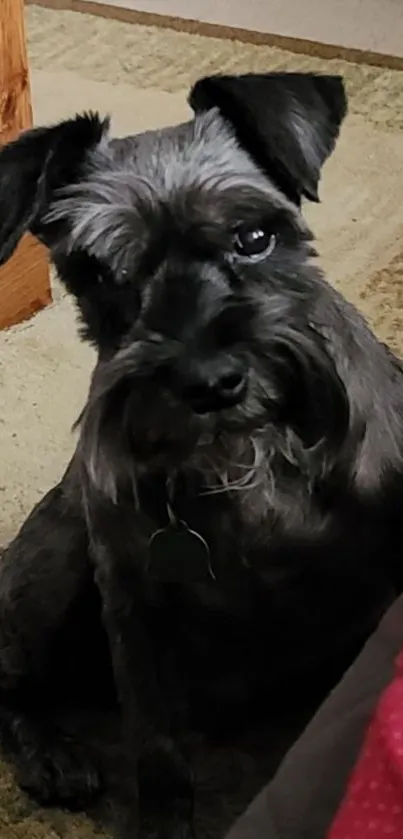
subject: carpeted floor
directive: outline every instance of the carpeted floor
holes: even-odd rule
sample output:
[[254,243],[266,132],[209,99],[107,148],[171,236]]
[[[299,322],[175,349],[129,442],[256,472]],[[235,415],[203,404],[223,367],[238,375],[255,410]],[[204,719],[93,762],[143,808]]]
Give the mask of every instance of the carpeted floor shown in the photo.
[[[343,72],[350,96],[350,112],[338,148],[325,170],[321,205],[306,209],[318,237],[322,260],[330,280],[362,309],[380,336],[403,354],[403,73],[296,55],[275,49],[132,25],[68,12],[55,12],[31,6],[27,10],[29,47],[36,123],[53,121],[87,107],[111,113],[117,135],[179,121],[187,117],[186,92],[194,78],[208,72],[283,69],[312,69],[325,72]],[[59,477],[75,443],[69,430],[84,401],[93,355],[76,337],[73,306],[55,283],[55,304],[26,324],[0,335],[0,384],[2,395],[0,426],[0,544],[7,542],[35,501]],[[0,839],[90,839],[104,834],[89,821],[57,812],[41,813],[16,791],[8,770],[0,765]],[[236,791],[239,780],[236,771],[229,786]]]

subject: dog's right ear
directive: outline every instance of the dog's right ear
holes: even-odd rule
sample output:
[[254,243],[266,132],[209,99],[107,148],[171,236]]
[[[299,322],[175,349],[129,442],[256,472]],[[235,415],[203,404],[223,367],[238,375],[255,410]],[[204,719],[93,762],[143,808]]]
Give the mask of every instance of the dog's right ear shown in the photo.
[[190,92],[189,103],[196,114],[216,107],[234,130],[238,140],[259,166],[289,199],[299,206],[303,197],[318,202],[318,187],[322,166],[332,152],[347,110],[347,100],[342,78],[312,73],[275,73],[257,74],[251,73],[239,76],[228,76],[218,75],[198,80]]
[[91,153],[102,141],[108,132],[109,120],[101,120],[98,114],[86,113],[51,127],[34,129],[24,133],[16,140],[3,147],[0,151],[0,265],[9,259],[24,233],[30,231],[47,244],[45,227],[43,221],[57,190],[77,181]]

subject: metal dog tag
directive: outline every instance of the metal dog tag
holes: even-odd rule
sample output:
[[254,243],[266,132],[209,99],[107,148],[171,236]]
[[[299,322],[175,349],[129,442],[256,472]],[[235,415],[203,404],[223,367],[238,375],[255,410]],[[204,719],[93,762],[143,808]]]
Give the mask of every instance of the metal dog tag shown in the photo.
[[149,543],[149,550],[148,571],[153,578],[161,582],[211,582],[215,577],[211,564],[210,550],[207,543],[201,535],[187,526],[185,522],[177,520],[171,522],[165,527],[155,532],[151,537]]

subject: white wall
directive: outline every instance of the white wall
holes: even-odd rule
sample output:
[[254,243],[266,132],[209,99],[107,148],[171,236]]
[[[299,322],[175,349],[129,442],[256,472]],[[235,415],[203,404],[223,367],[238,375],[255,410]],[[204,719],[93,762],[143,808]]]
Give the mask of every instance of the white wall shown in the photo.
[[384,53],[403,57],[403,0],[91,0],[139,10],[243,28],[348,47]]

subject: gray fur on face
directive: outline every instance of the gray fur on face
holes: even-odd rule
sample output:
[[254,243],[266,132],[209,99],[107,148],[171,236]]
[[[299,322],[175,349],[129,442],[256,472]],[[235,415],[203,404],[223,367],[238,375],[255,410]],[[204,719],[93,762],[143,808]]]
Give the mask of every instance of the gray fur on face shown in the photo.
[[[178,225],[190,223],[193,217],[202,226],[225,194],[228,205],[242,198],[285,213],[303,239],[307,234],[307,229],[298,208],[286,198],[257,165],[237,138],[233,129],[215,107],[184,124],[114,141],[105,133],[96,148],[90,152],[80,181],[59,191],[48,215],[48,221],[66,221],[66,252],[82,250],[109,266],[117,283],[125,281],[129,266],[133,277],[140,257],[150,243],[150,238],[161,225],[161,209],[167,210]],[[281,451],[283,459],[292,467],[297,464],[316,478],[322,469],[320,438],[313,447],[303,445],[294,429],[287,428],[283,437],[270,426],[263,435],[259,426],[262,416],[268,421],[261,405],[275,403],[278,396],[272,378],[260,376],[254,358],[250,365],[248,399],[234,411],[236,434],[231,432],[223,449],[214,430],[213,445],[205,444],[206,435],[192,425],[191,439],[195,441],[189,461],[190,468],[197,468],[206,476],[205,492],[257,489],[256,502],[262,511],[275,504],[276,490],[271,463],[275,453]],[[302,296],[312,293],[311,282],[316,284],[318,307],[323,298],[329,307],[331,291],[322,285],[313,269],[306,273],[304,253],[288,265],[272,262],[268,278],[275,282],[269,293],[266,286],[253,285],[253,304],[259,315],[254,325],[268,362],[285,323],[291,340],[291,318],[302,317],[292,339],[314,364],[317,348],[314,340],[308,339],[308,318],[300,311],[297,317],[291,306],[292,280],[300,271]],[[318,122],[308,121],[297,100],[290,99],[288,117],[290,130],[296,136],[310,169],[318,173],[325,154],[324,128],[318,115]],[[170,423],[173,441],[179,429],[189,428],[189,413],[174,399],[159,430],[158,414],[148,416],[155,435],[166,433]],[[129,350],[132,375],[142,378],[143,359],[155,350],[146,343],[134,342]],[[367,464],[376,462],[367,456],[368,433],[361,444],[356,473],[359,483],[370,484],[374,474]],[[90,464],[94,485],[101,472],[98,449],[99,433],[92,428]],[[111,497],[117,493],[109,463],[101,483]],[[220,292],[226,293],[224,280],[220,285],[210,272],[207,285],[215,286],[215,303]],[[176,341],[171,361],[182,352],[189,353],[189,347]],[[206,313],[209,300],[201,295],[198,306]],[[326,312],[318,332],[327,336]],[[352,423],[355,395],[352,391],[350,407]],[[336,371],[343,381],[346,375],[336,363]],[[284,293],[284,281],[291,281],[288,294]],[[118,367],[122,360],[117,354],[114,365]],[[249,428],[254,417],[258,427]],[[220,223],[217,212],[213,223]],[[150,377],[155,372],[150,363]],[[356,388],[348,382],[348,390]]]
[[51,207],[47,217],[47,222],[66,221],[68,226],[68,249],[82,249],[110,265],[116,274],[125,270],[125,263],[132,260],[132,253],[147,238],[149,214],[156,213],[161,206],[185,204],[187,194],[191,195],[190,213],[196,192],[210,197],[213,203],[215,195],[234,192],[270,203],[273,209],[283,209],[293,217],[297,226],[306,231],[304,222],[295,206],[282,195],[262,172],[238,142],[232,130],[215,108],[189,122],[176,127],[149,132],[135,137],[108,141],[106,137],[88,159],[86,174],[79,183],[62,189]]

